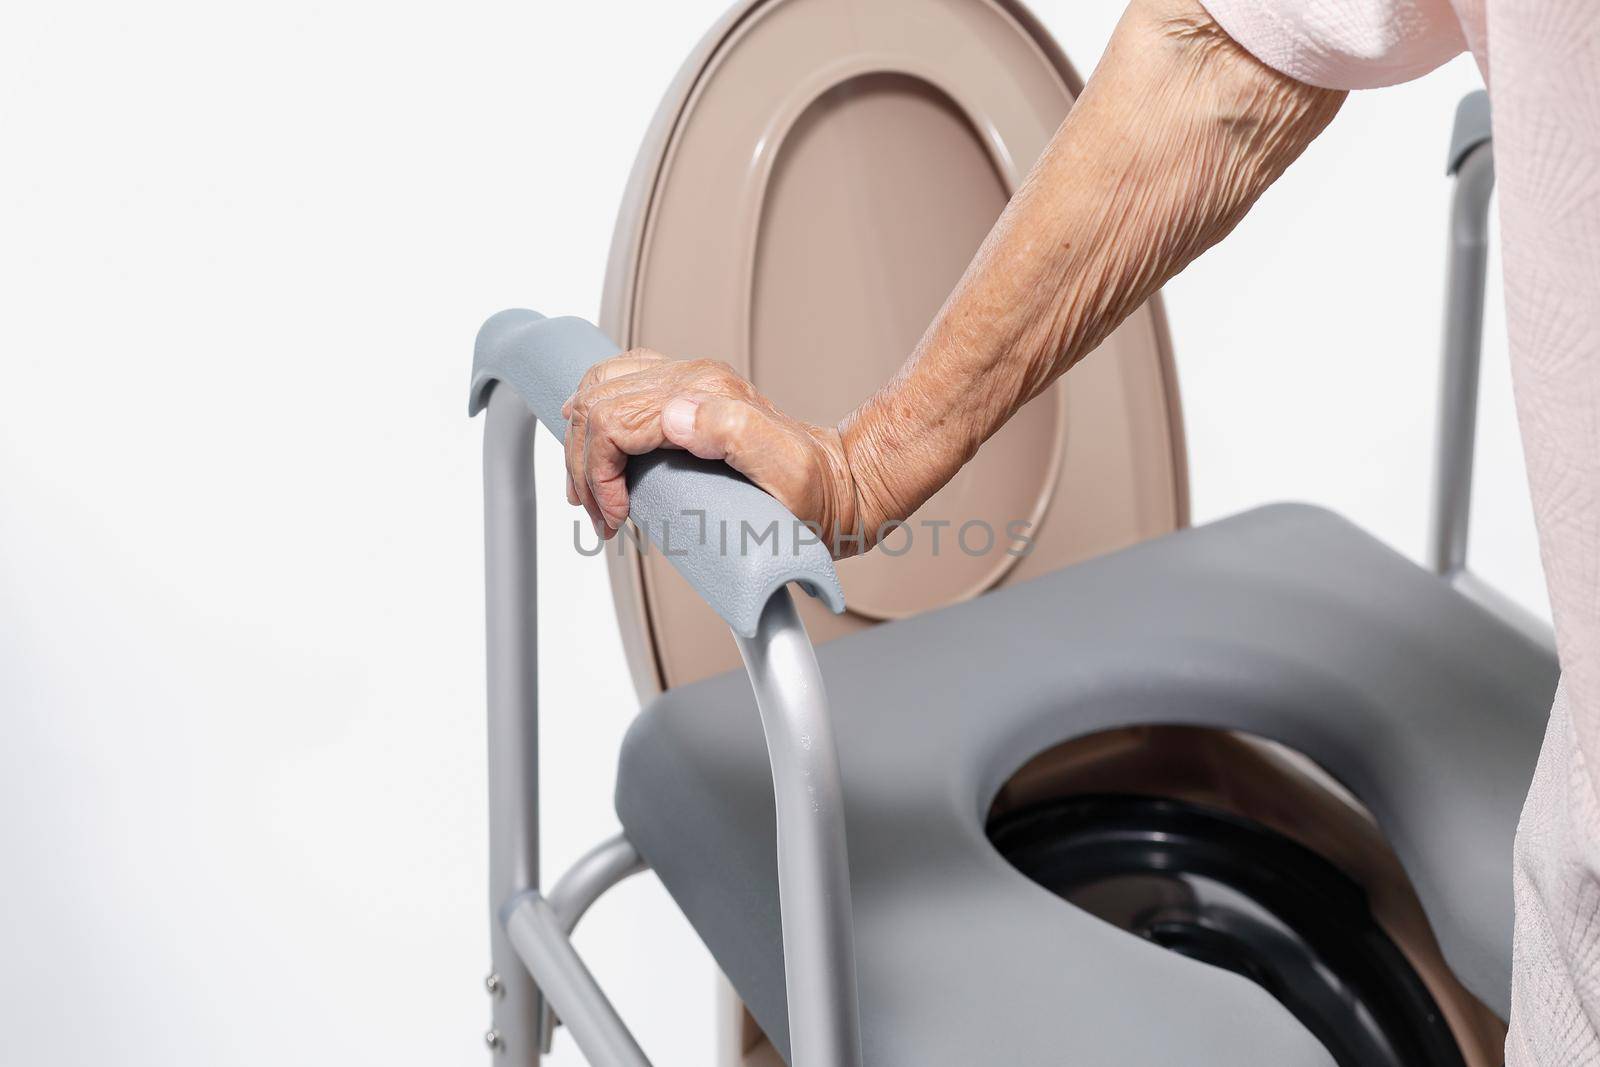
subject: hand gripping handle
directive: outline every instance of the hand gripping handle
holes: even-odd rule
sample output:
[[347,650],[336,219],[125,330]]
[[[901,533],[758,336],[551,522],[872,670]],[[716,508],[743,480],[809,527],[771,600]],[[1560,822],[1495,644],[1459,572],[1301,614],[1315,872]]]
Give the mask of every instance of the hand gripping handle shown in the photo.
[[[820,538],[774,498],[720,462],[702,460],[682,451],[664,449],[629,461],[630,519],[647,536],[650,549],[662,553],[739,636],[754,638],[763,609],[772,594],[794,581],[836,613],[844,611],[844,600],[832,558]],[[476,341],[468,414],[479,412],[496,382],[515,390],[545,427],[563,441],[568,427],[560,410],[585,373],[594,364],[619,353],[619,347],[590,322],[574,317],[548,319],[531,310],[500,311],[481,327]]]

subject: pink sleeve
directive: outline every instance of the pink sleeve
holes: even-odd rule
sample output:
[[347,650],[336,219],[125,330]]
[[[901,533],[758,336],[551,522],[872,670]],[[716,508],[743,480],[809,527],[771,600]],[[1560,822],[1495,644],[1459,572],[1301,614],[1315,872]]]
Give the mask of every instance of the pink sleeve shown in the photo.
[[1465,50],[1466,42],[1460,21],[1449,0],[1200,0],[1219,25],[1244,48],[1271,68],[1305,83],[1331,89],[1363,89],[1395,84],[1423,75]]

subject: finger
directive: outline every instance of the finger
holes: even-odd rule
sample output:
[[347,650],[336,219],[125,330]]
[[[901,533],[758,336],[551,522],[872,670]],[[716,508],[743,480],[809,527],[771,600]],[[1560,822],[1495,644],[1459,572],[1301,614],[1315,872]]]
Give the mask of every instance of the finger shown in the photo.
[[583,471],[589,497],[593,500],[605,524],[607,537],[619,529],[628,516],[629,500],[626,481],[627,464],[630,457],[655,450],[663,444],[657,401],[653,395],[622,400],[610,400],[592,407],[587,423],[584,447]]
[[750,386],[725,364],[707,360],[679,361],[647,356],[639,358],[639,369],[631,369],[620,357],[612,362],[614,373],[607,377],[585,378],[586,383],[566,403],[567,418],[574,419],[584,416],[587,410],[609,400],[620,400],[641,408],[653,405],[657,409],[674,395],[748,397]]
[[571,396],[565,401],[562,411],[563,418],[570,419],[576,397],[595,386],[618,377],[639,372],[666,361],[666,357],[649,349],[637,348],[591,366],[585,373]]
[[583,454],[589,407],[586,403],[578,403],[571,414],[564,445],[564,459],[567,472],[571,502],[583,507],[596,531],[601,531],[604,527],[598,510],[587,494],[583,471]]
[[768,410],[741,399],[716,396],[689,396],[673,399],[663,410],[661,421],[664,439],[702,458],[722,460],[795,511],[809,510],[799,498],[813,474],[811,448]]
[[585,451],[584,468],[587,492],[601,518],[601,536],[608,540],[628,517],[629,500],[625,478],[628,455],[603,430],[597,433],[592,421]]
[[593,490],[584,472],[589,419],[596,408],[621,397],[633,397],[636,402],[660,395],[663,389],[661,381],[663,367],[678,365],[655,353],[640,350],[590,367],[579,390],[564,404],[564,416],[568,421],[568,431],[565,441],[565,457],[571,491],[571,502],[584,508],[597,532],[604,536],[610,525],[594,497]]
[[[587,384],[570,399],[567,445],[569,474],[577,501],[584,506],[602,537],[619,528],[627,516],[626,491],[623,475],[627,456],[652,450],[663,445],[659,430],[659,410],[663,401],[679,389],[672,379],[688,365],[645,350],[627,357],[615,358],[586,378]],[[592,439],[602,442],[597,455],[603,467],[591,475],[585,454]],[[592,422],[602,411],[610,421],[599,434],[591,429]]]

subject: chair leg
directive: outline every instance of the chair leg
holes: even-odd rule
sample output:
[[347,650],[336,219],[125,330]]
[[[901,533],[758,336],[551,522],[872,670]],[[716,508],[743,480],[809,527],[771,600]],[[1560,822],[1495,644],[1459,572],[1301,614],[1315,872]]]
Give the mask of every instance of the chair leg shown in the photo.
[[496,388],[490,397],[485,425],[484,464],[488,733],[490,891],[492,972],[487,983],[492,999],[492,1025],[485,1038],[497,1067],[538,1067],[541,997],[499,920],[498,910],[506,901],[539,885],[538,841],[537,662],[535,520],[533,449],[536,420],[513,390]]
[[798,1067],[858,1067],[862,1064],[849,870],[841,778],[827,701],[815,653],[788,589],[780,589],[767,601],[753,638],[735,634],[752,685],[764,731],[773,778],[777,826],[777,858],[791,1063]]

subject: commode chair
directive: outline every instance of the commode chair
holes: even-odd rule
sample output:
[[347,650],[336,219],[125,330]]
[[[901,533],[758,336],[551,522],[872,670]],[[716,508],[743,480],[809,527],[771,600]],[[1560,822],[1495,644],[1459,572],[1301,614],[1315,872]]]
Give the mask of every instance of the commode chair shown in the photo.
[[[494,1062],[526,1067],[562,1024],[592,1064],[648,1063],[568,937],[590,903],[624,876],[652,869],[710,950],[742,1008],[722,1052],[726,1065],[1328,1065],[1499,1065],[1510,986],[1512,840],[1558,674],[1549,636],[1464,569],[1491,160],[1482,94],[1462,103],[1449,158],[1456,182],[1431,574],[1326,511],[1282,504],[1188,530],[1182,430],[1164,321],[1154,300],[1003,431],[915,519],[947,538],[941,554],[924,538],[840,564],[774,500],[722,466],[669,451],[635,459],[629,473],[636,540],[608,559],[630,665],[645,704],[622,749],[615,798],[622,829],[544,891],[539,873],[533,447],[538,422],[562,436],[561,406],[587,367],[629,345],[728,359],[787,411],[829,423],[888,376],[920,334],[1080,87],[1061,52],[1023,9],[997,0],[752,0],[736,8],[690,59],[646,139],[617,228],[599,329],[581,320],[503,311],[478,334],[469,407],[486,410],[485,445]],[[965,530],[1004,530],[1018,516],[1028,520],[1032,552],[949,552]]]

